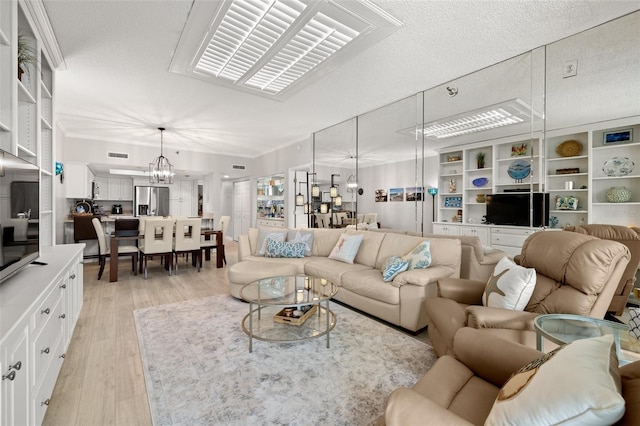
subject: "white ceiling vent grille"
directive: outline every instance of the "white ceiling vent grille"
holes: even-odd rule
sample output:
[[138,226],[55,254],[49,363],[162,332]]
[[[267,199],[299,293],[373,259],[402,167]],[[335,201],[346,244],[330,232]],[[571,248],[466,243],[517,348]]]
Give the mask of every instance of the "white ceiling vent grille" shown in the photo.
[[232,165],[232,169],[237,170],[244,170],[246,169],[246,165],[242,165],[234,164]]
[[127,159],[129,158],[129,154],[127,153],[109,152],[107,154],[108,158]]
[[400,27],[401,23],[367,0],[325,0],[195,0],[170,67],[171,71],[274,98],[280,98],[294,86],[300,89],[304,77],[305,84],[309,84],[311,75],[319,77],[387,36]]

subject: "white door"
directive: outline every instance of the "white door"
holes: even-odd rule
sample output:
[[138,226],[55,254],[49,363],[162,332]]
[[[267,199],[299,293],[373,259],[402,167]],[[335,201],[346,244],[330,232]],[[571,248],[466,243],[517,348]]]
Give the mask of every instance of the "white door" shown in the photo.
[[250,226],[251,212],[250,201],[251,203],[250,190],[250,182],[248,179],[247,181],[235,182],[233,191],[234,195],[233,210],[233,237],[234,241],[237,241],[240,235],[247,234]]

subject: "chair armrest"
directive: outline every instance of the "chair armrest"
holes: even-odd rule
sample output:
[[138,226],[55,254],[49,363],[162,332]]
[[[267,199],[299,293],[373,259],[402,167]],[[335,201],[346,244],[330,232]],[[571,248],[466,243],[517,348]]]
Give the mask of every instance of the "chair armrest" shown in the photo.
[[442,407],[429,399],[410,389],[406,388],[398,388],[392,392],[388,399],[385,414],[385,423],[390,426],[399,425],[417,425],[421,424],[454,425],[472,425],[464,419]]
[[451,299],[459,303],[471,305],[482,304],[482,295],[484,292],[486,286],[486,282],[471,280],[456,278],[443,278],[438,280],[438,297]]
[[454,351],[458,360],[480,377],[501,388],[510,377],[512,373],[534,360],[540,357],[542,353],[528,346],[490,334],[484,333],[480,330],[467,327],[462,327],[456,334],[454,338]]
[[533,324],[534,320],[539,314],[530,312],[488,307],[484,306],[468,306],[466,309],[467,318],[466,322],[467,326],[475,328],[495,328],[517,330],[527,330],[534,331],[535,329]]

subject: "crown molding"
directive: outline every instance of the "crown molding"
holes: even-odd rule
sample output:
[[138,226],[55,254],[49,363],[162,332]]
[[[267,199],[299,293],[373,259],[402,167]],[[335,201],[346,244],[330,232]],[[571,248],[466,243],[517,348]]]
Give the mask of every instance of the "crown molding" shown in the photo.
[[37,33],[40,37],[45,52],[50,60],[52,68],[58,70],[62,70],[66,69],[66,64],[47,14],[42,0],[20,0],[19,2],[25,14],[28,18]]

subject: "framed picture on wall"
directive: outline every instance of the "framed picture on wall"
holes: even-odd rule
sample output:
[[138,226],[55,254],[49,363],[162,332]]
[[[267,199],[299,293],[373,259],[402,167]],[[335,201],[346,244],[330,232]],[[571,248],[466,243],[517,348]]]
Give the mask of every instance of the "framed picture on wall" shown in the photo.
[[375,192],[375,202],[387,202],[388,198],[386,189],[377,189]]
[[423,187],[408,187],[406,188],[405,189],[406,197],[406,201],[422,201],[423,197]]
[[390,188],[389,191],[389,198],[391,202],[396,201],[404,201],[404,188]]
[[629,143],[633,141],[633,129],[626,129],[622,130],[604,132],[603,137],[603,145],[620,144]]

